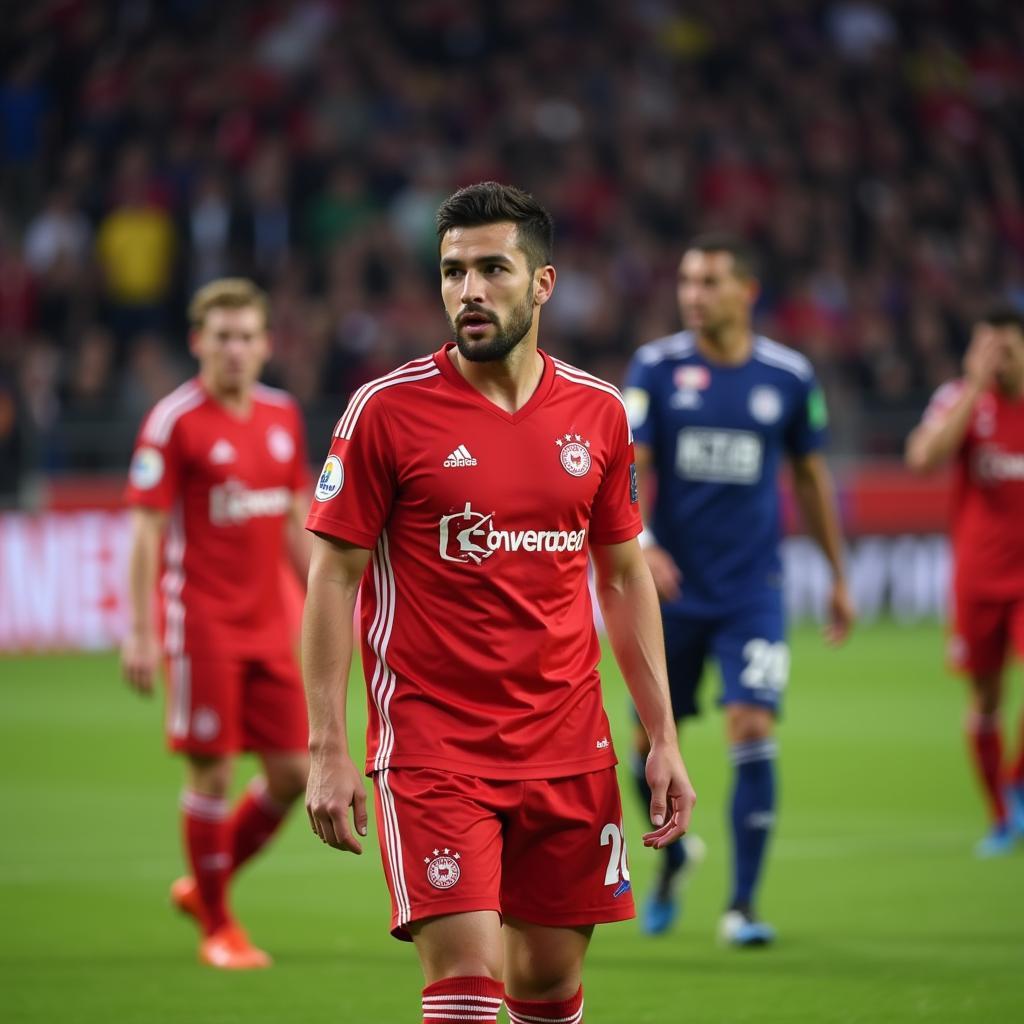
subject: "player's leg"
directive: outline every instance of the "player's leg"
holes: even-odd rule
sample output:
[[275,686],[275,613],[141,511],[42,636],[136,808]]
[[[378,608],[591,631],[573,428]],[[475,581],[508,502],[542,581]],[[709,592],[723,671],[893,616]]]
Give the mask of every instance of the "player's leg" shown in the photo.
[[775,724],[782,694],[788,680],[789,653],[784,634],[781,595],[771,591],[760,601],[725,619],[712,642],[722,673],[727,740],[734,773],[730,812],[733,852],[731,893],[719,934],[726,943],[743,946],[765,945],[774,939],[774,930],[756,917],[756,898],[766,862],[766,854],[776,815],[776,759]]
[[582,965],[594,924],[625,920],[634,916],[627,852],[621,824],[621,802],[613,767],[573,777],[550,780],[532,780],[521,783],[521,798],[506,820],[501,885],[501,904],[506,923],[505,952],[506,1002],[512,1024],[562,1021],[576,1024],[583,1019]]
[[976,851],[982,857],[995,856],[1009,851],[1013,841],[1009,826],[1005,789],[1001,713],[1004,666],[1009,636],[1009,606],[1002,603],[973,601],[962,595],[955,595],[953,631],[950,653],[954,666],[966,674],[969,690],[969,703],[965,729],[970,757],[983,792],[991,820],[990,832],[977,844]]
[[290,656],[247,664],[244,685],[244,740],[246,748],[257,751],[263,772],[252,780],[232,815],[232,873],[264,847],[277,831],[294,802],[304,794],[308,774],[307,719],[301,679],[294,661]]
[[227,898],[227,888],[231,870],[231,841],[229,793],[234,759],[226,756],[191,753],[186,755],[186,781],[181,803],[186,854],[191,870],[191,878],[177,881],[172,889],[172,897],[179,908],[197,918],[207,936],[232,923]]
[[994,856],[1007,852],[1011,848],[1013,840],[1009,822],[1009,813],[1006,799],[1001,711],[1003,687],[1003,674],[1001,670],[972,673],[969,677],[970,700],[966,728],[970,755],[991,817],[991,831],[977,844],[976,851],[982,857]]
[[585,956],[593,931],[593,926],[567,927],[548,927],[508,917],[505,921],[505,998],[510,1024],[541,1024],[547,1022],[566,1024],[577,1024],[583,1020],[582,970]]
[[[707,647],[708,625],[691,619],[665,615],[664,626],[671,701],[676,722],[698,715],[697,692],[703,671]],[[641,916],[641,928],[648,935],[664,934],[677,918],[681,908],[682,888],[693,869],[703,857],[703,844],[697,836],[687,836],[660,850],[658,874],[653,888],[645,902]],[[646,778],[646,760],[650,750],[649,737],[638,722],[635,729],[632,773],[646,821],[648,816],[652,794]]]
[[168,728],[171,747],[186,754],[186,785],[182,800],[185,845],[193,876],[177,880],[170,889],[173,904],[196,919],[205,932],[198,951],[201,962],[225,969],[250,969],[270,966],[267,954],[253,946],[230,912],[226,895],[232,860],[229,791],[234,756],[241,748],[241,664],[234,660],[184,657],[172,659],[169,668]]
[[425,982],[421,997],[423,1024],[433,1024],[458,1019],[495,1024],[504,996],[502,977],[503,957],[501,918],[495,911],[478,911],[448,915],[412,922],[408,926],[420,960]]
[[437,1024],[455,1019],[470,1019],[486,1024],[496,1022],[503,998],[500,899],[502,833],[501,814],[517,801],[518,783],[495,783],[431,769],[390,769],[374,774],[375,811],[381,855],[392,902],[391,934],[414,941],[426,982],[422,995],[422,1021]]
[[722,923],[722,939],[737,945],[764,945],[774,940],[774,930],[758,919],[755,908],[757,891],[764,871],[768,844],[775,821],[776,807],[776,750],[773,712],[763,707],[734,703],[726,707],[726,729],[734,775],[730,814],[733,849],[732,886],[727,911]]
[[228,794],[232,776],[233,756],[240,748],[238,717],[241,666],[237,662],[192,656],[184,654],[168,658],[166,724],[169,746],[186,757],[185,786],[181,798],[182,832],[192,877],[180,879],[172,886],[171,899],[178,908],[194,917],[208,935],[230,922],[225,890],[230,869],[230,838]]
[[[1011,827],[1017,837],[1024,837],[1024,711],[1022,711],[1018,726],[1017,755],[1011,765],[1009,775],[1009,807],[1011,819]],[[1020,660],[1024,662],[1024,598],[1012,605],[1010,616],[1010,630],[1012,647]]]

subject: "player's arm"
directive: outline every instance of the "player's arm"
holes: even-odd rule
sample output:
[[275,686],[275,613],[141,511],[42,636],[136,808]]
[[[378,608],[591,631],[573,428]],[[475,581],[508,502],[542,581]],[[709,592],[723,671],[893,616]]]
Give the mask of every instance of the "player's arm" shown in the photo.
[[651,820],[657,830],[644,836],[645,845],[662,848],[687,831],[696,797],[679,750],[677,733],[670,700],[660,612],[656,590],[643,553],[636,538],[623,543],[592,546],[597,593],[614,653],[642,723],[651,741],[651,750],[647,760],[646,775],[653,794],[650,810]]
[[833,480],[825,459],[819,451],[813,451],[791,457],[795,497],[805,526],[824,554],[831,568],[833,580],[828,624],[825,633],[830,643],[839,644],[845,639],[854,622],[855,614],[845,575],[843,546]]
[[[670,553],[658,544],[646,526],[639,540],[658,594],[665,601],[676,601],[680,595],[681,573]],[[644,523],[648,524],[651,519],[651,507],[656,484],[652,446],[637,441],[634,445],[640,507]]]
[[934,402],[919,425],[909,435],[905,449],[905,463],[914,472],[927,472],[937,468],[953,457],[963,444],[977,401],[991,384],[997,369],[1000,353],[996,337],[982,327],[976,331],[964,359],[965,375],[962,386],[955,400],[946,408],[935,408]]
[[160,647],[153,612],[153,602],[159,568],[160,546],[168,515],[164,511],[145,507],[137,507],[132,510],[128,589],[129,593],[129,629],[122,644],[122,671],[129,684],[140,693],[149,695],[152,691],[160,654]]
[[312,546],[312,536],[304,527],[310,499],[308,494],[295,492],[292,504],[285,526],[285,540],[288,559],[304,589],[307,584]]
[[358,835],[366,835],[367,820],[366,799],[362,778],[349,753],[346,719],[348,681],[354,645],[353,618],[359,584],[370,557],[370,550],[318,534],[313,540],[302,632],[302,663],[310,725],[309,744],[311,763],[307,789],[306,807],[312,829],[325,842],[335,848],[361,854],[362,848],[348,821],[350,808]]

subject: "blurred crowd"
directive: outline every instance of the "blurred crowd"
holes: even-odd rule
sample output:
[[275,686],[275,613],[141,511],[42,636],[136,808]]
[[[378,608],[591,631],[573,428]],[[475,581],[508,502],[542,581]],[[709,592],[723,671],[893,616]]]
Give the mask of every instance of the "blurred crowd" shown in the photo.
[[438,0],[391,4],[352,1],[42,0],[7,10],[0,52],[0,494],[30,467],[50,473],[122,465],[144,410],[190,372],[183,310],[194,288],[221,274],[250,274],[271,292],[275,351],[269,377],[298,396],[315,426],[333,421],[354,386],[443,341],[446,331],[437,286],[434,210],[451,189],[483,178],[513,182],[533,192],[556,216],[557,290],[541,321],[543,347],[617,383],[635,345],[678,328],[673,281],[682,245],[696,231],[726,227],[754,239],[763,259],[759,328],[808,354],[826,383],[840,452],[892,454],[931,389],[956,372],[972,319],[995,297],[1024,304],[1024,4],[992,0],[758,0],[631,0],[521,0],[507,4]]

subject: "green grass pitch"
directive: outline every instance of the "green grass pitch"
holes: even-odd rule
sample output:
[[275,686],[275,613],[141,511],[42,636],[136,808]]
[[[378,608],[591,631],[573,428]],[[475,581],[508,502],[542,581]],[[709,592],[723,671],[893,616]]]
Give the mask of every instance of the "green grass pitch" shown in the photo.
[[[863,627],[843,652],[827,651],[810,628],[794,633],[794,670],[781,731],[781,815],[761,910],[780,930],[780,942],[771,950],[739,951],[717,948],[712,937],[726,888],[725,802],[727,779],[720,716],[713,711],[686,732],[683,744],[699,797],[694,830],[708,842],[709,858],[693,879],[684,919],[671,936],[643,939],[633,922],[598,929],[585,976],[588,1024],[763,1022],[963,1022],[1024,1020],[1024,849],[998,862],[978,862],[971,851],[986,822],[964,758],[962,688],[943,671],[939,628]],[[269,1024],[273,1022],[418,1022],[420,978],[413,951],[386,936],[387,899],[373,833],[363,858],[337,854],[313,839],[302,814],[295,815],[273,849],[238,881],[234,904],[256,941],[273,952],[277,964],[268,972],[232,976],[196,965],[194,930],[166,907],[167,884],[182,870],[176,810],[180,766],[162,750],[158,705],[136,699],[120,684],[114,656],[5,658],[0,663],[4,702],[0,725],[2,836],[0,843],[0,980],[4,1021],[68,1024]],[[652,856],[638,843],[643,824],[627,778],[623,779],[633,879],[641,897],[652,873]],[[621,679],[607,666],[606,695],[620,757],[627,760],[631,728]],[[1013,686],[1013,733],[1020,706],[1019,672]],[[362,685],[350,700],[361,730]]]

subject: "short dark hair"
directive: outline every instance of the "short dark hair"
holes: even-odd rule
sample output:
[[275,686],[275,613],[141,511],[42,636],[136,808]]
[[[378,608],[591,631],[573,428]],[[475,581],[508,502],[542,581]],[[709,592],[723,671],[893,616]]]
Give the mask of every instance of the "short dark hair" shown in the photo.
[[734,269],[737,276],[748,279],[759,279],[759,261],[754,247],[742,237],[726,232],[708,232],[693,239],[686,247],[686,251],[697,251],[705,253],[724,252],[732,256]]
[[515,187],[491,181],[486,181],[459,189],[444,201],[438,211],[436,221],[439,247],[446,232],[454,227],[473,227],[508,221],[517,225],[517,246],[525,254],[530,271],[552,262],[554,225],[552,217],[533,196]]
[[980,318],[980,322],[997,328],[1006,327],[1015,327],[1020,333],[1024,335],[1024,312],[1014,306],[1007,303],[992,305]]

